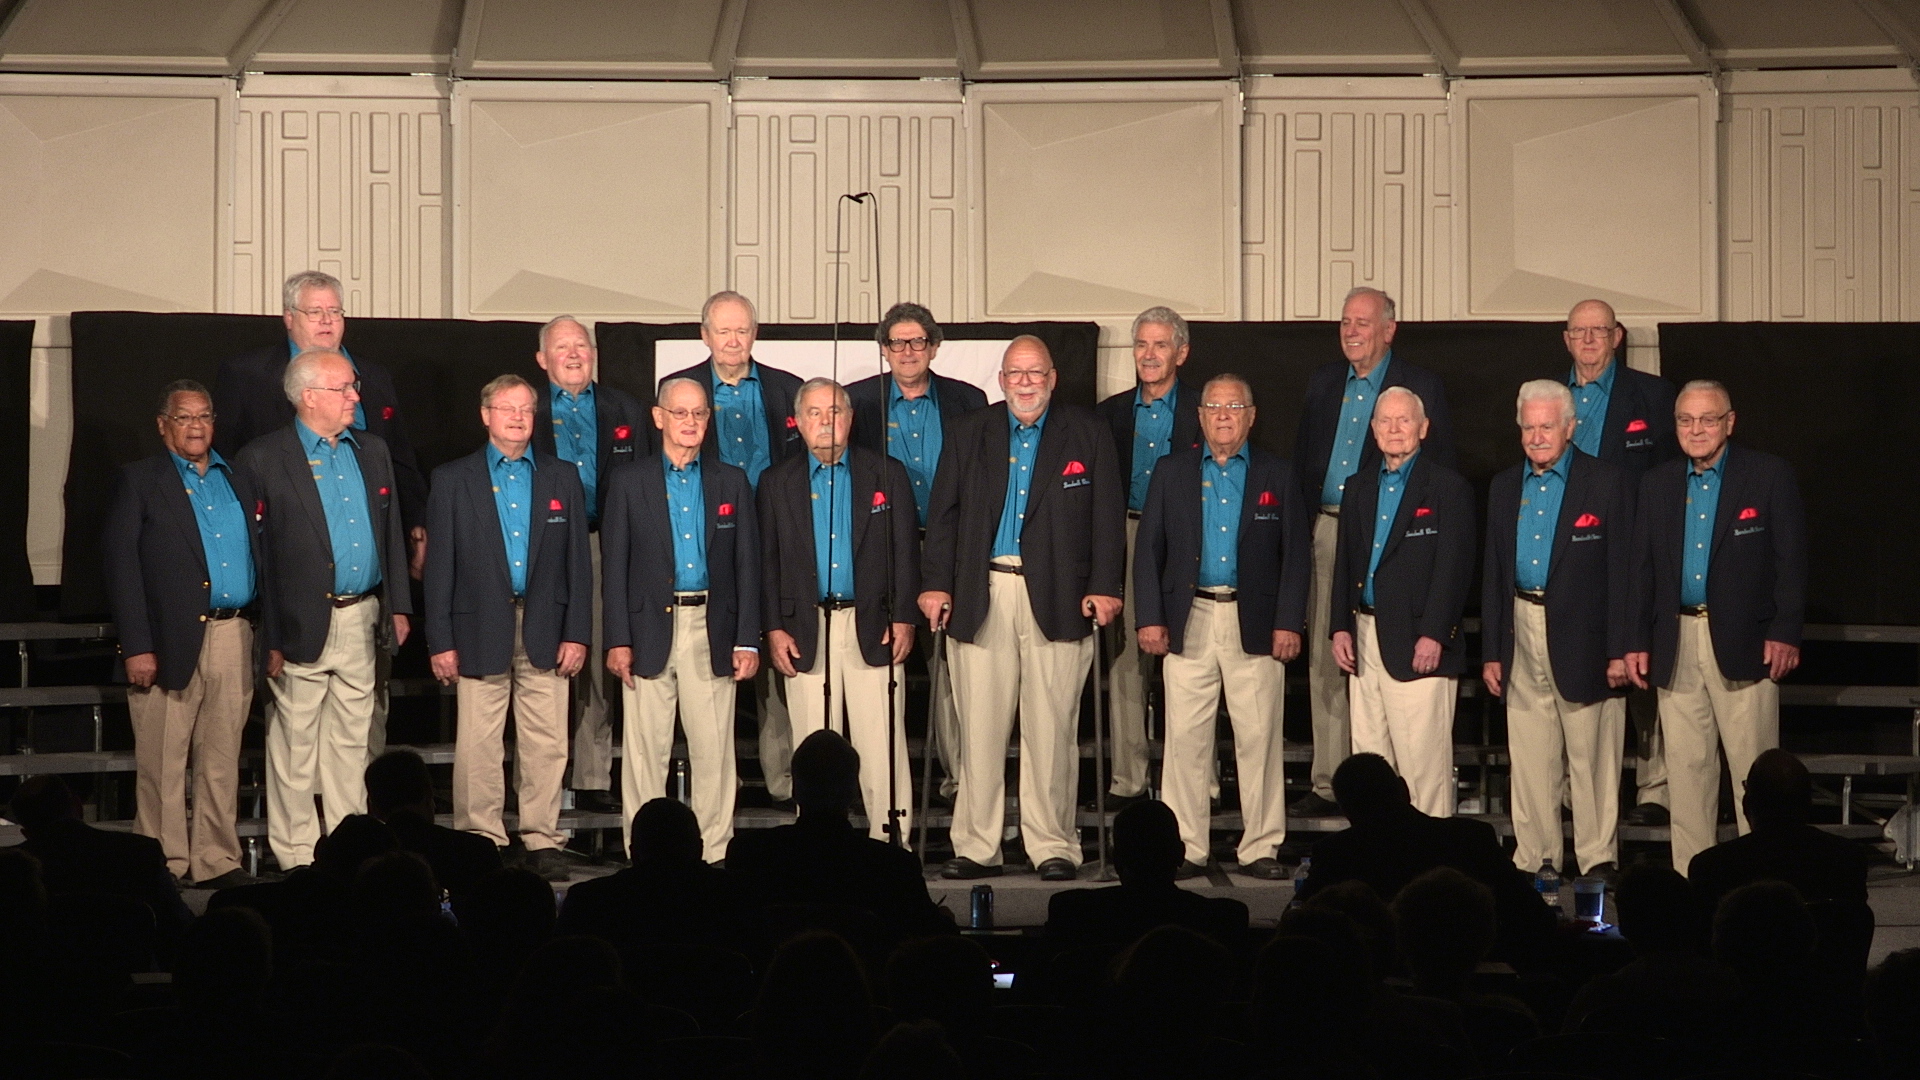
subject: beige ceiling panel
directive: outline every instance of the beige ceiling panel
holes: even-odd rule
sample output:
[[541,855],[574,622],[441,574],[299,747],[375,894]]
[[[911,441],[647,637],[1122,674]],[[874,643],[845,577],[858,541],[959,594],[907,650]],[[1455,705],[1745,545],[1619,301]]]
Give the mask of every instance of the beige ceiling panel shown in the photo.
[[465,0],[464,32],[457,69],[461,74],[528,77],[721,78],[728,76],[746,0],[482,0]]
[[1027,0],[964,0],[960,54],[970,77],[986,79],[1099,78],[1137,76],[1196,77],[1237,74],[1238,61],[1228,0],[1050,0],[1046,4]]
[[981,210],[976,224],[977,314],[987,318],[1042,316],[1126,316],[1154,304],[1167,304],[1188,315],[1235,317],[1240,306],[1238,234],[1239,114],[1236,84],[1203,84],[977,87],[968,96]]
[[1399,0],[1293,0],[1285,5],[1265,0],[1236,0],[1232,8],[1242,67],[1246,72],[1276,74],[1334,71],[1345,73],[1427,73],[1441,70]]
[[246,66],[253,71],[447,72],[457,38],[461,11],[461,0],[297,0]]
[[960,71],[949,0],[814,0],[805,4],[787,2],[749,3],[742,26],[733,70],[736,75],[775,76],[957,76]]
[[0,69],[47,71],[110,71],[226,74],[230,69],[229,55],[268,6],[270,0],[181,0],[105,3],[96,0],[25,0],[0,41]]
[[1411,7],[1428,13],[1447,50],[1458,56],[1458,74],[1483,75],[1585,72],[1689,71],[1700,67],[1687,52],[1688,43],[1661,11],[1660,0],[1411,0]]
[[[1877,66],[1900,63],[1906,59],[1900,47],[1857,0],[1677,0],[1717,61],[1734,68],[1854,65]],[[1881,5],[1889,13],[1911,15],[1912,4],[1894,3]]]

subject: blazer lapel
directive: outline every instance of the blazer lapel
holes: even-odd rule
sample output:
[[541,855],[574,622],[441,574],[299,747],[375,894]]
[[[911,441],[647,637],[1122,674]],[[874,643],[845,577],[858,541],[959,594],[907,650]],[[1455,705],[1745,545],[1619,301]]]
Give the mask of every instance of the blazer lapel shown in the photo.
[[1026,520],[1032,520],[1046,494],[1059,486],[1063,468],[1067,458],[1066,435],[1058,424],[1047,424],[1042,431],[1029,488]]
[[584,512],[584,508],[563,506],[558,510],[553,509],[557,499],[556,459],[543,463],[537,459],[531,445],[525,453],[533,465],[533,477],[531,487],[533,499],[529,512],[527,575],[529,584],[541,554],[542,540],[548,517]]
[[500,581],[511,587],[511,573],[507,561],[504,537],[484,447],[468,459],[471,463],[468,467],[468,482],[469,494],[479,508],[479,515],[487,527],[493,530],[490,539],[498,538],[498,542],[487,544],[487,548],[494,553],[494,560]]
[[[186,489],[170,454],[162,460],[164,488],[169,496],[161,501],[165,511],[179,528],[189,550],[193,551],[200,564],[204,576],[206,572],[205,547],[192,504],[192,497]],[[251,527],[251,509],[243,504]]]
[[1549,581],[1557,568],[1562,565],[1562,558],[1569,544],[1572,531],[1580,513],[1580,506],[1584,499],[1590,472],[1580,460],[1581,454],[1569,444],[1568,476],[1565,484],[1550,557]]
[[1427,485],[1427,472],[1424,459],[1416,459],[1404,480],[1405,487],[1381,557],[1382,564],[1393,555],[1403,538],[1424,496]]
[[331,536],[320,500],[314,470],[320,467],[316,459],[309,459],[296,430],[288,429],[288,442],[285,448],[282,461],[296,498],[306,513],[321,542],[320,551],[331,551]]
[[[1002,423],[986,424],[982,426],[980,438],[987,444],[982,447],[981,461],[985,461],[990,490],[1001,494],[1001,507],[994,512],[993,520],[996,524],[1005,508],[1005,498],[1010,466],[1010,440],[1014,424],[1010,410],[1000,405]],[[990,545],[994,533],[989,532]]]
[[870,518],[874,516],[872,494],[884,494],[883,475],[870,467],[867,458],[854,458],[853,449],[850,445],[846,452],[852,486],[850,497],[855,500],[851,507],[852,527],[852,545],[850,551],[856,553],[860,551]]
[[1737,462],[1738,455],[1732,454],[1730,444],[1723,451],[1721,466],[1721,488],[1716,507],[1716,517],[1710,556],[1716,554],[1727,537],[1740,509],[1740,498],[1736,493],[1745,477]]

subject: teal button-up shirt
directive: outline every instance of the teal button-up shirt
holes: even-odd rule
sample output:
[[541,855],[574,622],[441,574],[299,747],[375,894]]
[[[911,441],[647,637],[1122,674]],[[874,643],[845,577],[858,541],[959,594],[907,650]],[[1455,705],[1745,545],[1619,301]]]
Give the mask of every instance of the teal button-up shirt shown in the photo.
[[1382,557],[1403,498],[1406,482],[1419,455],[1417,451],[1404,461],[1399,469],[1390,469],[1384,460],[1380,463],[1380,478],[1372,545],[1369,557],[1368,570],[1363,592],[1363,602],[1371,607],[1375,603],[1374,574]]
[[1179,388],[1177,381],[1166,394],[1151,402],[1145,402],[1142,389],[1137,388],[1134,403],[1134,440],[1132,450],[1132,468],[1129,487],[1129,509],[1138,512],[1144,509],[1153,470],[1159,459],[1169,452]]
[[1377,397],[1385,385],[1384,378],[1392,360],[1391,350],[1365,377],[1357,376],[1350,367],[1346,379],[1340,420],[1336,429],[1320,497],[1323,505],[1336,506],[1340,503],[1345,483],[1357,470],[1371,435],[1370,423]]
[[925,527],[928,502],[943,447],[943,427],[937,395],[937,385],[930,380],[925,394],[916,399],[909,399],[900,393],[897,383],[889,379],[887,384],[889,405],[887,429],[887,453],[902,463],[909,474],[919,525]]
[[705,545],[705,512],[701,462],[698,455],[683,468],[678,467],[663,453],[661,457],[665,479],[668,514],[673,531],[673,546],[675,562],[674,588],[676,592],[695,592],[707,590],[709,583]]
[[229,479],[230,466],[217,452],[209,450],[210,460],[204,476],[193,463],[175,454],[169,454],[182,477],[184,488],[192,505],[209,574],[209,607],[214,609],[247,607],[255,597],[256,582],[248,529],[247,509],[241,505]]
[[1019,541],[1030,491],[1039,478],[1032,474],[1046,419],[1044,412],[1032,425],[1021,424],[1008,409],[1011,422],[1010,456],[1006,496],[992,551],[992,557],[1021,556]]
[[1202,543],[1197,585],[1210,588],[1237,588],[1238,537],[1249,458],[1244,444],[1222,467],[1209,451],[1202,459]]
[[720,379],[716,368],[714,375],[713,408],[720,460],[747,471],[749,483],[756,487],[761,474],[771,463],[766,424],[766,411],[756,363],[749,362],[747,375],[736,385],[730,385]]
[[1536,473],[1530,461],[1522,471],[1520,508],[1516,526],[1515,571],[1515,587],[1529,591],[1545,590],[1550,574],[1550,561],[1566,485],[1570,454],[1564,451],[1544,472]]
[[334,565],[334,595],[351,596],[368,593],[383,580],[378,543],[372,527],[363,475],[357,462],[357,442],[350,428],[342,431],[332,445],[296,419],[296,435],[307,454],[328,529]]
[[1732,447],[1728,444],[1714,465],[1703,471],[1690,467],[1687,472],[1688,486],[1681,571],[1680,603],[1684,606],[1699,606],[1707,603],[1707,587],[1718,501],[1723,484],[1724,466]]
[[491,484],[505,548],[512,589],[515,596],[523,596],[526,588],[534,463],[531,453],[524,453],[517,459],[509,459],[489,441],[486,449]]
[[852,504],[854,493],[849,469],[845,458],[829,466],[810,454],[809,474],[812,521],[819,599],[854,600],[854,583],[852,549]]
[[1577,424],[1573,438],[1574,445],[1587,454],[1598,456],[1604,423],[1619,361],[1617,357],[1610,361],[1600,377],[1584,385],[1579,385],[1577,369],[1569,375],[1568,382],[1575,401]]
[[597,519],[597,408],[594,383],[589,382],[577,396],[554,384],[550,384],[551,410],[556,455],[575,464],[582,484],[590,522]]

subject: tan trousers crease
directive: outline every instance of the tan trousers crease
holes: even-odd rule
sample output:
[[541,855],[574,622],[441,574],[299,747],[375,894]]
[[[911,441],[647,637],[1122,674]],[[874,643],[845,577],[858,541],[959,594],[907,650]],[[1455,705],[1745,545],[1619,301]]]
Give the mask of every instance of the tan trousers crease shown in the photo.
[[1740,835],[1751,831],[1741,803],[1746,776],[1759,753],[1779,746],[1779,691],[1773,680],[1735,681],[1724,678],[1714,653],[1708,616],[1682,616],[1674,672],[1670,687],[1658,689],[1660,717],[1667,748],[1673,867],[1686,875],[1693,856],[1717,843],[1721,749],[1733,779],[1735,811]]
[[[795,743],[828,725],[845,735],[860,757],[860,782],[871,838],[885,841],[889,797],[888,678],[888,668],[868,665],[858,645],[855,609],[819,613],[819,643],[813,667],[787,680],[787,700]],[[894,805],[899,810],[903,844],[911,847],[913,793],[904,724],[906,691],[904,667],[896,666],[893,670],[898,682],[892,719],[895,798]],[[830,671],[832,704],[825,700]],[[831,662],[823,672],[823,659]]]
[[1665,754],[1665,741],[1659,722],[1657,691],[1634,689],[1627,694],[1628,712],[1635,728],[1648,727],[1646,740],[1647,752],[1635,765],[1636,803],[1667,806],[1670,802]]
[[1185,652],[1168,654],[1163,664],[1167,704],[1167,728],[1162,777],[1163,798],[1178,818],[1187,861],[1205,864],[1210,856],[1210,786],[1217,745],[1216,721],[1222,692],[1231,718],[1244,830],[1236,854],[1241,865],[1273,856],[1286,837],[1283,724],[1285,667],[1269,655],[1248,655],[1241,641],[1237,604],[1195,597],[1185,632]]
[[516,736],[513,775],[518,804],[518,832],[528,850],[559,848],[566,843],[558,824],[567,757],[567,680],[554,669],[537,669],[528,659],[522,638],[522,610],[515,608],[515,646],[509,672],[481,677],[461,677],[456,684],[457,723],[453,777],[453,827],[485,836],[499,848],[509,844],[503,822],[506,788],[504,732],[510,711],[514,719]]
[[[602,637],[603,603],[601,590],[602,568],[600,534],[596,531],[589,534],[593,578],[592,627],[586,664],[572,681],[572,707],[577,719],[573,729],[571,756],[571,788],[575,790],[611,791],[612,729],[609,713],[609,698],[612,675],[605,669]],[[623,808],[623,813],[630,818],[633,808]]]
[[792,798],[791,759],[795,742],[789,709],[783,695],[782,681],[770,664],[763,663],[753,683],[753,689],[756,699],[758,723],[757,745],[760,765],[770,798],[776,802]]
[[630,850],[632,817],[647,801],[664,796],[674,739],[676,708],[685,734],[689,764],[689,797],[701,830],[704,859],[711,863],[723,860],[734,831],[734,809],[738,783],[735,758],[734,712],[738,685],[731,677],[713,675],[705,606],[674,605],[673,639],[666,668],[655,678],[633,677],[633,687],[623,687],[625,717],[623,727],[624,756],[621,782],[623,841]]
[[1147,789],[1149,761],[1145,715],[1145,691],[1147,659],[1138,649],[1135,597],[1132,577],[1139,520],[1129,517],[1126,523],[1126,586],[1124,594],[1120,647],[1109,668],[1108,707],[1111,771],[1109,791],[1114,795],[1128,797],[1141,795]]
[[1382,755],[1406,781],[1415,807],[1432,816],[1452,816],[1455,806],[1452,729],[1459,680],[1451,677],[1430,676],[1403,682],[1395,679],[1382,664],[1374,616],[1356,613],[1357,672],[1350,687],[1352,707],[1352,749],[1354,753],[1370,752]]
[[942,638],[925,631],[917,635],[915,647],[925,655],[930,683],[929,696],[929,730],[935,740],[937,755],[942,772],[938,789],[949,802],[957,792],[961,738],[958,714],[954,704],[951,674]]
[[1350,726],[1349,688],[1347,678],[1334,659],[1331,644],[1331,601],[1338,532],[1338,516],[1316,513],[1313,526],[1313,571],[1309,602],[1309,627],[1307,647],[1313,738],[1313,757],[1310,769],[1312,790],[1325,799],[1332,801],[1332,775],[1340,763],[1354,751]]
[[[240,867],[241,850],[236,828],[239,753],[253,692],[252,625],[243,617],[207,622],[194,675],[184,689],[170,692],[159,687],[129,688],[127,697],[135,744],[137,801],[135,831],[160,841],[171,874],[203,883]],[[188,802],[189,768],[191,772],[191,822]]]
[[378,598],[332,610],[328,636],[319,657],[311,665],[286,661],[279,677],[268,681],[275,709],[268,726],[266,743],[269,844],[282,871],[309,864],[323,827],[313,799],[319,795],[327,831],[348,815],[366,812],[364,773],[376,696],[376,626],[384,611]]
[[1558,695],[1548,653],[1548,627],[1545,606],[1514,599],[1515,652],[1504,690],[1511,761],[1511,799],[1516,845],[1513,862],[1522,870],[1532,874],[1548,859],[1565,869],[1560,808],[1570,789],[1577,866],[1581,872],[1618,859],[1619,781],[1623,762],[1626,702],[1618,695],[1589,705],[1570,702]]
[[984,865],[1000,865],[1005,818],[1006,750],[1017,711],[1019,715],[1019,796],[1020,828],[1027,856],[1033,864],[1060,857],[1078,866],[1083,856],[1075,822],[1078,770],[1077,726],[1080,696],[1096,652],[1095,635],[1071,642],[1050,642],[1034,620],[1023,575],[991,572],[989,612],[973,643],[952,641],[949,656],[962,733],[961,775],[951,831],[954,854]]

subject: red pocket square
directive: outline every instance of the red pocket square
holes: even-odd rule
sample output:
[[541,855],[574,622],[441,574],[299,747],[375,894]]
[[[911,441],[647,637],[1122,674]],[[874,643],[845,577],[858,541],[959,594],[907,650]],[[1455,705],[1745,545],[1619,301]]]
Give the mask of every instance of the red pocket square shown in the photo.
[[730,516],[734,514],[734,506],[730,503],[723,503],[718,506],[717,510],[718,516]]
[[1625,428],[1625,432],[1629,434],[1637,433],[1647,431],[1649,426],[1646,420],[1637,418],[1630,421]]
[[1083,475],[1086,471],[1084,464],[1080,461],[1076,460],[1070,460],[1063,469],[1062,475],[1072,476],[1079,475]]
[[264,516],[265,506],[264,500],[256,500],[255,514],[256,520]]
[[874,491],[872,498],[872,507],[881,507],[887,505],[887,499],[885,493],[881,491]]
[[1430,516],[1432,512],[1430,508],[1426,507],[1419,507],[1415,509],[1413,516],[1416,518]]
[[786,418],[785,425],[789,429],[797,429],[798,426],[796,418],[789,416],[791,417]]
[[561,500],[556,498],[550,500],[549,507],[549,511],[562,511],[564,507]]
[[623,441],[629,439],[631,435],[631,428],[626,425],[619,425],[614,430],[614,436],[615,440]]
[[385,496],[389,495],[389,488],[383,486],[378,489],[378,494],[381,496]]
[[382,408],[382,420],[392,420],[395,414],[394,408],[390,406]]
[[1751,507],[1741,509],[1737,516],[1739,520],[1751,520],[1756,519],[1760,516],[1757,508]]
[[1574,527],[1583,529],[1596,527],[1601,524],[1601,519],[1597,516],[1590,513],[1583,513],[1578,517],[1574,523]]
[[1257,500],[1257,505],[1265,507],[1278,505],[1278,500],[1272,491],[1262,491]]

